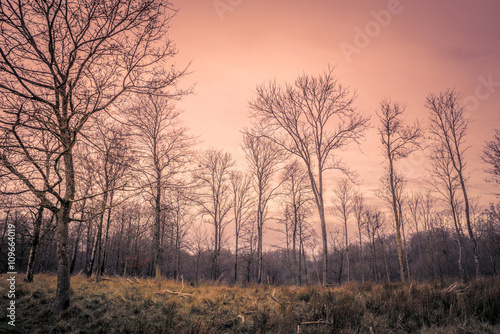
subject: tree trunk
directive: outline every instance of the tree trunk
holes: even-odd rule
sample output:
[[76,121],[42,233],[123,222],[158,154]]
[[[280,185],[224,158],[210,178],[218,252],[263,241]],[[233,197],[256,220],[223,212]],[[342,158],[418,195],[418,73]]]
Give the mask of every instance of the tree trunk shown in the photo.
[[106,225],[106,230],[105,234],[103,247],[102,252],[103,253],[101,266],[100,273],[104,273],[105,271],[105,265],[108,246],[109,229],[110,227],[111,221],[111,217],[113,202],[114,191],[112,189],[110,192],[110,196],[108,212],[107,220]]
[[388,263],[387,254],[384,243],[379,234],[378,236],[377,236],[382,249],[384,261],[385,270],[386,272],[387,282],[389,282],[391,281],[390,277],[390,273]]
[[57,247],[57,258],[58,262],[56,294],[54,304],[54,314],[57,315],[69,307],[70,303],[70,281],[68,243],[68,232],[71,210],[75,193],[75,178],[73,158],[71,151],[73,143],[70,139],[70,135],[63,130],[62,137],[65,143],[66,151],[63,156],[65,169],[64,173],[65,183],[65,193],[64,198],[61,202],[56,223]]
[[[105,209],[107,205],[108,196],[108,192],[105,192],[104,195],[101,210],[102,210],[102,214],[100,215],[96,241],[96,248],[95,257],[97,260],[96,268],[95,277],[96,282],[98,282],[100,278],[101,274],[102,252],[102,239],[104,219]],[[95,263],[95,259],[93,259],[92,263]]]
[[470,215],[470,207],[464,179],[461,170],[458,172],[462,191],[464,199],[465,212],[466,216],[467,228],[469,236],[472,242],[474,262],[475,264],[475,273],[476,277],[480,277],[481,275],[480,267],[479,256],[477,241],[474,234],[472,227]]
[[155,206],[155,214],[154,237],[154,250],[155,278],[155,282],[159,290],[161,287],[161,245],[160,241],[161,223],[161,174],[162,173],[158,172],[156,183]]
[[57,259],[58,263],[57,276],[57,283],[55,300],[54,305],[54,314],[57,315],[69,307],[70,303],[70,277],[69,268],[68,245],[68,227],[70,220],[71,202],[62,202],[58,214],[56,223],[57,245]]
[[238,280],[238,259],[239,235],[238,231],[236,232],[235,241],[235,253],[234,272],[234,278],[235,284]]
[[362,242],[361,223],[362,222],[358,221],[359,243],[359,253],[361,261],[361,276],[363,284],[365,282],[364,269],[365,266],[364,261],[363,246]]
[[346,256],[347,274],[347,282],[350,282],[350,266],[349,251],[348,238],[347,221],[347,217],[344,216],[344,229],[345,235],[344,233],[345,239],[345,250]]
[[395,187],[394,173],[393,162],[389,152],[389,167],[390,187],[392,199],[392,205],[395,222],[395,226],[397,239],[397,243],[398,251],[397,249],[398,256],[400,275],[401,282],[405,282],[405,273],[403,247],[401,232],[401,224],[399,212],[397,204],[396,190]]
[[33,238],[32,238],[30,251],[27,268],[26,272],[26,276],[24,280],[26,282],[33,282],[33,278],[35,262],[39,243],[40,239],[40,231],[43,219],[43,214],[44,210],[43,206],[40,206],[37,211],[36,217],[34,223]]

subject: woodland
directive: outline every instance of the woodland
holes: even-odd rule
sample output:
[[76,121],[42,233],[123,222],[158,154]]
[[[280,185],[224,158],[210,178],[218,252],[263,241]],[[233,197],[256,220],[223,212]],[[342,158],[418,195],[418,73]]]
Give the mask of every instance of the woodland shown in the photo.
[[[388,289],[396,281],[412,293],[411,282],[479,284],[500,274],[500,202],[486,203],[472,199],[469,160],[474,150],[480,151],[484,176],[494,194],[500,181],[500,130],[480,148],[467,145],[470,117],[457,90],[431,91],[423,102],[427,114],[417,122],[407,122],[406,104],[388,98],[382,99],[371,116],[356,109],[356,93],[337,76],[335,66],[327,65],[321,74],[300,74],[294,82],[270,81],[258,84],[248,105],[249,126],[241,130],[241,148],[247,160],[238,162],[230,153],[218,148],[201,149],[203,138],[195,137],[183,123],[183,114],[175,105],[196,89],[182,84],[191,69],[172,65],[178,50],[168,34],[177,10],[168,0],[0,1],[0,273],[8,273],[9,231],[15,229],[15,267],[28,286],[52,273],[55,284],[50,298],[51,312],[57,315],[72,308],[72,279],[78,279],[77,286],[89,281],[111,285],[121,278],[158,291],[172,283],[171,291],[186,291],[205,284],[278,287],[319,286],[326,288],[350,283],[358,292],[368,287],[383,294],[382,283]],[[377,141],[384,164],[376,197],[385,205],[371,206],[355,165],[348,165],[341,159],[347,148],[362,147],[366,140]],[[402,161],[419,151],[430,161],[426,172],[429,182],[415,187],[400,168]],[[285,298],[318,298],[315,291],[289,292],[279,289],[280,299],[270,291],[262,297],[273,306],[286,308]],[[367,129],[376,128],[376,135],[366,139]],[[325,318],[320,311],[315,310],[315,322]],[[432,288],[418,287],[425,296]],[[494,324],[499,319],[492,316],[487,320]]]

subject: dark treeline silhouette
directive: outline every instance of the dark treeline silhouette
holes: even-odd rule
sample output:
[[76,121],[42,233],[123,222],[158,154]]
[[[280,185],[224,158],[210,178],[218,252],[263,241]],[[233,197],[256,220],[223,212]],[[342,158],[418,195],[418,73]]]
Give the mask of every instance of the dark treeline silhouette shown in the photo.
[[[70,306],[70,274],[82,273],[98,281],[104,275],[155,277],[159,289],[162,277],[191,281],[251,282],[277,284],[338,284],[351,281],[399,281],[454,278],[463,281],[483,275],[497,275],[500,268],[500,204],[480,207],[471,200],[467,166],[467,130],[469,122],[457,92],[451,90],[429,95],[424,103],[430,114],[425,124],[405,125],[403,105],[384,98],[374,120],[355,109],[356,93],[339,81],[332,66],[317,76],[302,74],[292,83],[280,84],[275,81],[259,85],[249,106],[253,124],[242,132],[241,148],[245,155],[247,167],[239,165],[229,153],[217,148],[197,149],[197,140],[182,123],[182,115],[174,103],[192,91],[179,86],[188,68],[177,69],[169,63],[178,51],[167,37],[171,19],[177,13],[168,1],[79,1],[61,0],[52,2],[6,1],[0,4],[0,270],[7,273],[9,226],[16,226],[16,270],[26,272],[25,281],[32,282],[37,272],[57,272],[57,287],[54,308],[56,314]],[[342,154],[349,145],[361,145],[370,122],[379,129],[380,154],[387,160],[377,195],[386,204],[376,208],[365,204],[368,195],[356,177],[356,167],[342,163]],[[413,184],[400,169],[399,162],[423,147],[424,133],[432,143],[429,190],[411,190],[423,184]],[[493,182],[499,182],[500,138],[498,134],[484,146],[482,156]]]
[[[362,248],[354,241],[349,244],[350,273],[346,263],[346,252],[343,230],[334,231],[329,235],[330,253],[329,282],[335,285],[349,281],[400,281],[397,239],[390,231],[389,221],[382,214],[365,211],[364,223]],[[108,237],[103,240],[103,248],[107,249],[106,256],[102,261],[102,273],[108,275],[154,277],[155,273],[151,215],[143,214],[148,209],[141,205],[128,203],[114,209],[116,213],[111,219]],[[449,213],[431,208],[430,215],[417,233],[410,225],[405,244],[410,280],[428,280],[461,279],[462,274],[457,264],[459,255],[456,235]],[[199,237],[197,231],[192,235],[181,233],[188,239],[177,241],[174,224],[168,224],[165,228],[161,269],[164,277],[194,282],[213,279],[213,243],[207,235]],[[290,259],[291,244],[287,246],[283,238],[281,247],[264,250],[262,279],[264,283],[279,284],[320,284],[322,265],[317,249],[317,241],[314,235],[309,235],[303,242],[303,253],[296,256],[301,256],[300,280],[297,275],[297,268]],[[483,275],[498,275],[500,268],[500,205],[485,210],[475,218],[479,253],[482,259],[480,270]],[[257,282],[259,266],[256,249],[251,247],[251,235],[245,235],[239,252],[238,273],[234,272],[234,249],[222,248],[218,255],[218,280],[231,283]],[[91,247],[96,237],[99,218],[95,218],[78,231],[79,225],[75,223],[70,232],[71,273],[84,273],[92,260]],[[16,209],[8,211],[8,217],[4,217],[1,222],[2,234],[0,239],[5,240],[5,222],[15,224],[17,231],[17,267],[22,271],[27,269],[33,234],[33,213]],[[57,268],[56,241],[50,215],[45,215],[42,221],[42,236],[39,241],[37,258],[33,269],[34,273],[54,272]],[[463,270],[467,279],[475,276],[475,267],[471,241],[464,237],[462,246],[463,258]],[[7,245],[3,241],[0,248],[0,266],[2,272],[7,272]],[[99,269],[94,267],[94,275]]]

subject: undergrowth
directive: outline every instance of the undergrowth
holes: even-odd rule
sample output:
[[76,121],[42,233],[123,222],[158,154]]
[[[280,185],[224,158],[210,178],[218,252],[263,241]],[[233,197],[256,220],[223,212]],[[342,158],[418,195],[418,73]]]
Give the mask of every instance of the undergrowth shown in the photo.
[[[159,290],[154,284],[154,280],[107,277],[99,283],[80,275],[71,277],[71,306],[57,317],[52,315],[53,300],[55,293],[56,277],[51,275],[36,275],[33,283],[16,282],[16,327],[8,326],[5,312],[8,299],[6,293],[2,297],[2,320],[0,332],[19,333],[183,333],[401,333],[500,333],[500,277],[483,278],[464,284],[404,283],[377,284],[367,283],[354,283],[332,287],[310,286],[305,287],[287,286],[274,287],[265,285],[237,286],[203,284],[196,286],[185,285],[179,282],[164,280]],[[7,291],[6,275],[0,275],[2,291]]]

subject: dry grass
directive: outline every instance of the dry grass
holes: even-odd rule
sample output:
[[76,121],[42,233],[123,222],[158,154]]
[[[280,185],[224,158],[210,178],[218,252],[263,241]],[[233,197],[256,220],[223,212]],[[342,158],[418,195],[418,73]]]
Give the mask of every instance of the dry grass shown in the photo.
[[[33,284],[17,281],[16,321],[18,333],[250,333],[297,333],[298,329],[303,333],[500,333],[500,278],[486,278],[473,281],[466,285],[454,285],[444,286],[428,283],[382,284],[350,284],[338,287],[306,287],[234,286],[204,284],[194,287],[164,280],[160,291],[155,287],[152,280],[136,280],[110,277],[99,283],[82,276],[72,276],[72,303],[70,308],[55,318],[51,313],[56,277],[51,275],[37,275]],[[6,326],[5,315],[2,311],[3,316],[0,332],[13,328]],[[6,278],[4,274],[0,279],[2,291],[6,291]]]

